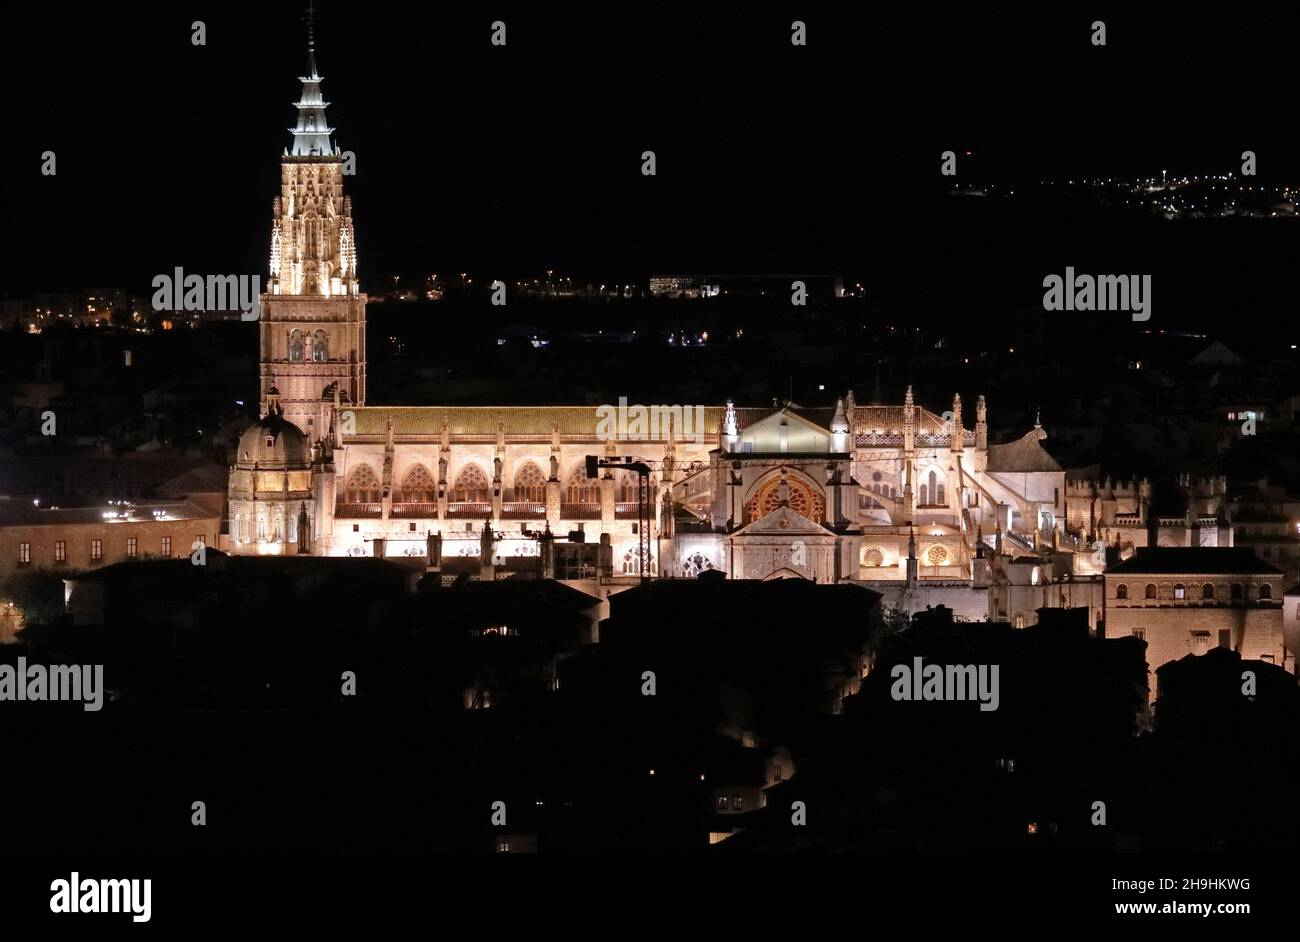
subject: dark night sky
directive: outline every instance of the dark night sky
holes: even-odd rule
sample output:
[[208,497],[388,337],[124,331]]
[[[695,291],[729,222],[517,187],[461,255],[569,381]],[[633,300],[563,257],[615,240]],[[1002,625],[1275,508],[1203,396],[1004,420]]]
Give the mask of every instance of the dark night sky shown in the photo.
[[[337,143],[357,154],[357,176],[349,181],[357,222],[363,281],[391,271],[457,271],[520,276],[550,266],[585,277],[641,277],[654,271],[870,273],[905,258],[920,279],[971,244],[980,260],[1066,235],[1017,229],[949,229],[929,201],[941,188],[937,155],[946,148],[975,151],[964,178],[1019,180],[1084,173],[1217,172],[1238,169],[1243,148],[1259,153],[1261,179],[1300,179],[1300,141],[1295,131],[1293,23],[1252,12],[1247,22],[1202,16],[1186,8],[1135,14],[1124,6],[951,12],[925,5],[912,14],[886,14],[867,4],[852,12],[821,4],[727,5],[725,13],[697,4],[594,5],[551,14],[526,4],[491,10],[324,1],[318,31],[318,59]],[[265,272],[272,197],[306,58],[300,3],[76,4],[19,0],[6,6],[0,38],[0,74],[6,129],[0,195],[5,220],[0,290],[146,283],[177,264],[194,271]],[[797,17],[808,22],[809,47],[792,48],[788,24]],[[639,173],[642,149],[657,151],[659,176],[646,180]],[[508,21],[507,48],[488,44],[494,17]],[[1109,46],[1091,47],[1089,23],[1106,20]],[[40,176],[40,153],[57,152],[58,177]],[[207,47],[190,45],[190,22],[207,22]]]

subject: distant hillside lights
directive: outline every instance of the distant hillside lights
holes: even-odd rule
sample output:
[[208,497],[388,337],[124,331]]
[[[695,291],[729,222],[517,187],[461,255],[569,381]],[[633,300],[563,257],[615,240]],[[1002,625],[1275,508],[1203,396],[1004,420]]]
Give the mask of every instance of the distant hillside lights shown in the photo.
[[1044,311],[1131,311],[1134,323],[1150,320],[1151,300],[1151,275],[1100,275],[1076,274],[1073,266],[1067,266],[1064,276],[1053,274],[1046,276],[1042,283],[1046,290],[1043,300]]
[[261,281],[258,275],[210,275],[205,278],[196,274],[186,275],[179,266],[172,275],[162,274],[155,276],[151,284],[156,289],[152,301],[154,312],[175,311],[208,312],[239,311],[243,321],[258,321],[260,314]]
[[658,441],[667,439],[671,428],[675,440],[684,442],[689,440],[700,446],[704,443],[704,406],[628,405],[627,397],[620,397],[617,406],[601,405],[596,408],[597,420],[596,437],[602,441]]

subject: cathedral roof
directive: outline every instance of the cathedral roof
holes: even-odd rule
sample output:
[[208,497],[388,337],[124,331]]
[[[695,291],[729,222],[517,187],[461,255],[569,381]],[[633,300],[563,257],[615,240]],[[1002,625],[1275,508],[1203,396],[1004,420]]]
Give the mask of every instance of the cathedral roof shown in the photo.
[[1059,472],[1064,469],[1041,447],[1041,439],[1047,436],[1039,428],[1035,428],[1016,441],[1004,444],[992,445],[988,446],[987,470],[991,472],[1023,473],[1036,472]]
[[[355,436],[385,435],[390,420],[396,436],[439,436],[445,422],[451,435],[495,437],[499,424],[507,435],[549,437],[556,426],[562,435],[594,439],[600,418],[596,406],[528,406],[508,407],[486,406],[418,406],[414,407],[358,407],[352,410],[355,416]],[[719,406],[703,408],[703,435],[717,436],[725,409]],[[738,414],[753,411],[768,415],[774,410],[738,410]],[[679,426],[676,433],[679,440],[687,436]],[[684,412],[694,408],[682,406]],[[689,435],[697,434],[693,427]]]
[[[594,406],[532,406],[522,407],[423,406],[419,407],[358,407],[352,410],[355,417],[355,435],[386,435],[387,423],[392,422],[394,435],[437,436],[445,423],[451,435],[495,437],[499,424],[510,435],[532,435],[550,437],[553,427],[558,427],[561,435],[584,435],[594,437],[598,420]],[[722,411],[719,407],[714,423],[715,429]]]
[[[851,418],[852,426],[855,431],[870,432],[880,429],[885,432],[902,432],[905,425],[905,408],[901,406],[875,405],[857,405],[854,409]],[[915,410],[916,431],[920,433],[937,434],[947,434],[948,428],[940,416],[918,406]]]
[[[460,436],[495,436],[499,424],[510,435],[550,436],[553,428],[557,426],[561,435],[595,437],[600,418],[596,406],[520,406],[516,407],[476,406],[417,406],[413,407],[360,407],[353,410],[356,418],[355,435],[386,435],[387,422],[391,421],[395,435],[438,436],[445,421],[450,434]],[[702,432],[693,428],[687,433],[679,426],[674,426],[679,440],[699,434],[715,438],[719,433],[725,412],[725,406],[704,406]],[[769,407],[735,408],[739,429],[744,429],[782,410]],[[787,407],[786,411],[823,428],[829,428],[834,409],[810,409]],[[683,405],[682,409],[693,422],[695,406]]]
[[[388,421],[392,422],[394,434],[400,436],[437,436],[446,422],[450,434],[458,436],[495,436],[499,424],[511,436],[549,436],[556,426],[561,435],[594,438],[600,418],[596,406],[545,405],[508,407],[490,406],[460,406],[358,407],[353,410],[356,419],[355,434],[359,436],[385,435]],[[834,419],[835,408],[774,407],[739,407],[735,409],[739,429],[743,430],[778,412],[784,411],[828,431]],[[904,423],[904,408],[894,406],[855,406],[851,420],[856,430],[882,429],[901,433]],[[726,409],[720,406],[703,406],[703,432],[692,428],[690,433],[714,437],[719,435]],[[947,431],[941,417],[917,406],[915,412],[917,433],[940,435]],[[676,435],[681,439],[688,437],[679,426]],[[694,406],[682,406],[683,410],[692,410]]]
[[303,432],[277,412],[272,412],[243,432],[239,440],[236,456],[236,467],[246,469],[256,467],[260,469],[291,470],[309,469],[311,463],[310,446]]

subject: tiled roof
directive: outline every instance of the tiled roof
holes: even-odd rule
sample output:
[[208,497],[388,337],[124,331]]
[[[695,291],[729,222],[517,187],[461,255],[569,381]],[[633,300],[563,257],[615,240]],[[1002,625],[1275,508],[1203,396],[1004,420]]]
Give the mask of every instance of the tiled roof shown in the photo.
[[1041,447],[1039,433],[1035,428],[1014,442],[1004,444],[990,445],[988,449],[987,470],[991,472],[1019,473],[1038,472],[1059,472],[1063,470],[1057,462]]
[[184,494],[190,492],[219,492],[223,493],[227,492],[229,474],[228,469],[215,463],[208,463],[184,472],[162,483],[161,487],[166,494]]
[[[500,424],[508,436],[528,436],[549,437],[557,425],[562,436],[580,436],[594,440],[599,419],[596,406],[529,406],[511,407],[422,406],[418,407],[355,407],[355,434],[359,436],[384,436],[390,420],[396,436],[420,436],[438,438],[445,422],[452,436],[494,437]],[[716,436],[724,410],[720,407],[705,407],[705,434]]]
[[205,457],[172,454],[126,455],[114,457],[96,455],[71,454],[49,457],[0,457],[0,494],[38,494],[66,486],[72,490],[91,488],[126,489],[154,487],[200,467],[211,464]]
[[[384,436],[388,422],[392,421],[394,435],[438,437],[445,422],[452,436],[494,437],[500,424],[508,436],[526,436],[549,437],[557,425],[561,435],[595,439],[599,418],[596,406],[534,406],[500,407],[449,406],[381,407],[353,407],[355,415],[355,434],[359,436]],[[772,407],[736,407],[737,420],[741,430],[781,410]],[[707,437],[717,437],[725,412],[724,406],[703,406],[703,434]],[[790,412],[827,429],[834,414],[834,409],[789,408]],[[695,409],[694,404],[681,404],[682,411]],[[645,403],[628,403],[648,407],[667,404]],[[685,436],[679,426],[677,435]]]
[[[876,429],[882,429],[887,432],[902,432],[905,424],[903,406],[867,405],[858,404],[855,408],[850,419],[852,427],[857,432],[870,432]],[[948,427],[942,417],[920,407],[916,407],[916,431],[920,433],[939,434],[948,432]],[[829,416],[825,424],[829,425]]]
[[[20,527],[79,525],[102,523],[105,519],[104,514],[115,509],[107,504],[75,507],[39,507],[26,500],[0,500],[0,527]],[[135,501],[130,522],[153,522],[153,509],[166,510],[168,521],[176,521],[217,518],[221,515],[205,509],[191,501]]]
[[1221,547],[1146,547],[1137,549],[1135,555],[1107,569],[1106,574],[1196,574],[1219,575],[1281,575],[1281,571],[1260,559],[1250,549]]
[[[445,422],[452,436],[495,436],[499,423],[509,436],[550,436],[554,426],[558,426],[561,435],[594,438],[599,419],[596,406],[575,406],[556,405],[511,407],[469,406],[355,407],[355,434],[359,436],[381,436],[386,434],[386,424],[391,421],[396,436],[439,436]],[[859,406],[855,408],[851,421],[855,429],[901,431],[903,427],[903,408],[899,406]],[[788,406],[786,410],[829,431],[835,408],[808,408]],[[782,409],[770,406],[748,407],[736,406],[737,420],[741,431]],[[917,407],[917,432],[937,434],[947,431],[941,416]],[[705,405],[703,435],[718,436],[725,411],[725,406]],[[694,404],[681,404],[683,409],[694,409]],[[666,404],[639,403],[646,406]]]

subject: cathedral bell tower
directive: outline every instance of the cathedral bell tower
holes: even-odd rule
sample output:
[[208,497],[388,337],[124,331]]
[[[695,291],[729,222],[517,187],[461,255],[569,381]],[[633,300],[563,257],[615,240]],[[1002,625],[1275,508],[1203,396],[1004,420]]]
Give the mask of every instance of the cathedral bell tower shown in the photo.
[[267,292],[260,298],[260,398],[265,412],[269,389],[278,388],[283,417],[299,427],[312,443],[328,435],[335,388],[345,404],[365,404],[365,298],[357,279],[357,257],[350,199],[343,194],[344,155],[331,139],[314,51],[314,22],[309,10],[307,75],[300,77],[302,87],[292,145],[282,156],[280,195],[274,199]]

